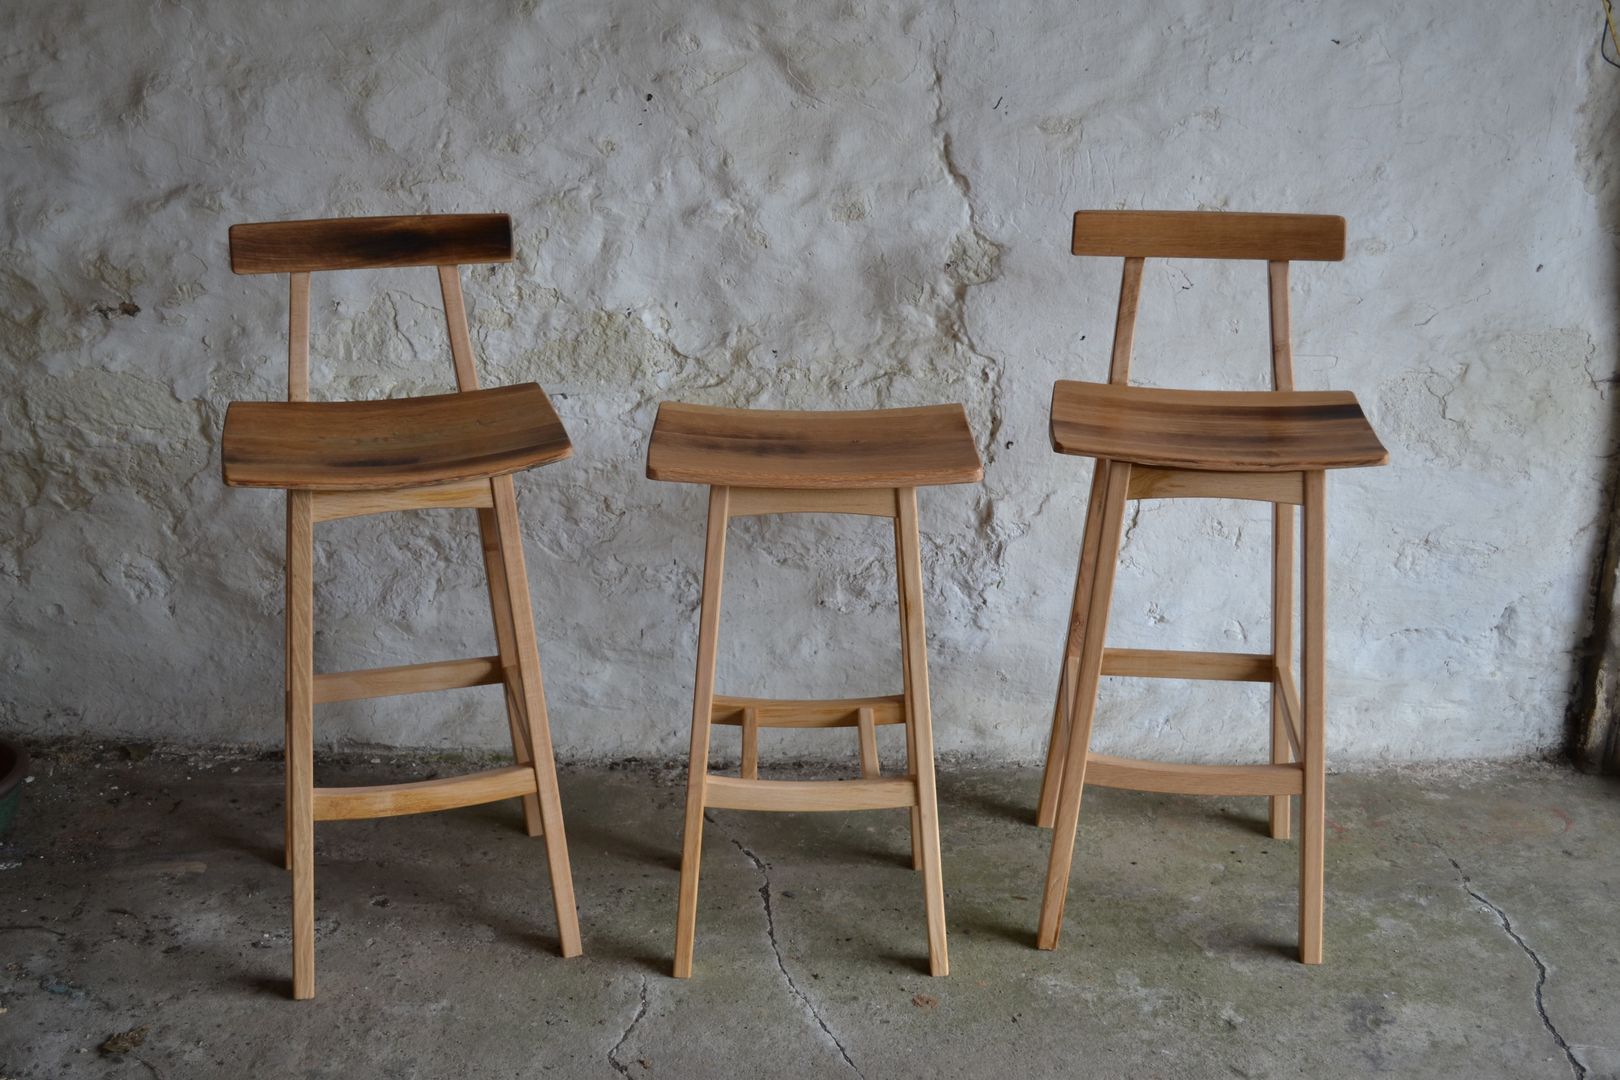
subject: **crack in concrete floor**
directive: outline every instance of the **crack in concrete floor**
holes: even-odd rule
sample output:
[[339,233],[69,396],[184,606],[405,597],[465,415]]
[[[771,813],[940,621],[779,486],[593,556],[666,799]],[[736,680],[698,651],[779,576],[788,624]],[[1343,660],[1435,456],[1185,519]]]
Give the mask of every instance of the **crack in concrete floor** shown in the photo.
[[789,990],[800,1002],[838,1052],[845,1064],[862,1080],[866,1080],[864,1072],[857,1066],[843,1043],[829,1025],[809,997],[797,984],[786,965],[777,935],[771,898],[769,866],[748,847],[719,826],[711,816],[705,814],[705,820],[738,849],[754,866],[761,876],[762,882],[759,891],[763,904],[768,938],[779,969]]
[[619,1060],[618,1055],[636,1028],[645,1017],[648,1011],[648,979],[644,976],[640,979],[638,1007],[636,1013],[615,1044],[609,1051],[607,1056],[610,1066],[621,1075],[627,1077],[631,1075],[628,1066]]
[[1586,1080],[1588,1069],[1578,1058],[1547,1012],[1544,999],[1544,991],[1548,976],[1548,969],[1538,954],[1514,928],[1511,920],[1505,911],[1471,886],[1471,878],[1462,868],[1459,862],[1437,843],[1430,840],[1457,872],[1462,890],[1495,916],[1504,931],[1532,961],[1537,971],[1537,978],[1534,990],[1534,1003],[1542,1025],[1565,1055],[1575,1080]]

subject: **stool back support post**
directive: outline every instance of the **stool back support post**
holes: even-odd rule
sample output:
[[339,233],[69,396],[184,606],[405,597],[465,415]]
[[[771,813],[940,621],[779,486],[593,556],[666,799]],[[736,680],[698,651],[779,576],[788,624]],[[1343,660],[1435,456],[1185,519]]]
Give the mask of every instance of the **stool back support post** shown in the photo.
[[1129,381],[1129,370],[1145,259],[1132,256],[1124,259],[1120,292],[1111,356],[1109,382],[1126,386]]
[[[1271,603],[1271,650],[1278,669],[1293,669],[1294,591],[1296,520],[1294,505],[1279,502],[1273,505]],[[1268,301],[1273,391],[1291,391],[1295,388],[1292,360],[1288,261],[1268,261]],[[1282,686],[1274,682],[1270,689],[1271,734],[1270,757],[1272,764],[1285,765],[1292,761],[1290,727]],[[1292,803],[1291,796],[1271,796],[1268,811],[1268,832],[1273,839],[1287,840],[1291,834]]]
[[[508,678],[504,698],[515,761],[521,765],[531,765],[534,761],[528,724],[510,676],[518,664],[513,623],[512,590],[505,571],[497,510],[493,506],[476,510],[498,654]],[[459,265],[440,265],[437,270],[452,359],[458,390],[465,392],[480,388],[471,342]],[[532,837],[544,835],[540,801],[536,795],[526,795],[522,800],[525,830]],[[519,602],[528,600],[526,590]],[[492,504],[495,491],[491,480]]]

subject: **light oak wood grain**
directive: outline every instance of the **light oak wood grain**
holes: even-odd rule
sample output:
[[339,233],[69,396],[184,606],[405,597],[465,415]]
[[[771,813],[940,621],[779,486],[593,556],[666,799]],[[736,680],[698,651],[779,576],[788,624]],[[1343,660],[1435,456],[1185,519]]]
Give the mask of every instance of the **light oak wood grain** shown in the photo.
[[716,695],[712,704],[711,723],[730,725],[743,724],[745,711],[754,710],[757,725],[764,727],[805,728],[842,727],[857,725],[861,710],[870,710],[874,723],[880,725],[905,723],[904,695],[892,695],[845,699],[774,699]]
[[487,508],[494,504],[487,480],[480,478],[424,487],[379,491],[317,491],[313,493],[314,521],[321,522],[377,514],[411,510],[465,508]]
[[886,488],[866,489],[769,489],[732,487],[730,517],[735,518],[749,516],[796,513],[827,513],[885,517],[894,517],[892,490]]
[[1053,833],[1037,935],[1037,947],[1046,950],[1057,948],[1068,891],[1099,682],[1131,469],[1130,462],[1109,461],[1103,483],[1096,566],[1090,582],[1085,625],[1078,656],[1066,658],[1065,683],[1071,690],[1066,757],[1062,770],[1052,829]]
[[1091,754],[1087,760],[1086,785],[1191,795],[1264,796],[1301,793],[1302,788],[1301,769],[1291,765],[1209,765],[1166,762]]
[[699,624],[697,665],[695,677],[687,791],[680,876],[673,975],[682,979],[691,977],[694,956],[697,903],[710,736],[727,529],[729,488],[715,485],[710,491]]
[[536,794],[536,772],[529,766],[513,765],[445,778],[382,785],[316,788],[314,792],[314,815],[316,821],[366,819],[438,811]]
[[385,697],[498,684],[503,680],[500,656],[431,662],[315,675],[314,702],[318,704]]
[[293,998],[300,1000],[312,998],[315,992],[314,945],[313,716],[314,693],[313,650],[313,526],[310,494],[293,490],[287,494],[286,555],[286,769],[290,811],[288,844],[292,883]]
[[917,805],[917,786],[912,780],[899,778],[819,781],[762,780],[712,775],[705,778],[705,805],[712,808],[757,811],[793,812],[852,811],[903,808]]
[[1202,498],[1249,500],[1298,505],[1303,499],[1303,474],[1299,472],[1264,473],[1254,472],[1231,472],[1162,468],[1139,464],[1133,468],[1129,498],[1136,500],[1148,499]]

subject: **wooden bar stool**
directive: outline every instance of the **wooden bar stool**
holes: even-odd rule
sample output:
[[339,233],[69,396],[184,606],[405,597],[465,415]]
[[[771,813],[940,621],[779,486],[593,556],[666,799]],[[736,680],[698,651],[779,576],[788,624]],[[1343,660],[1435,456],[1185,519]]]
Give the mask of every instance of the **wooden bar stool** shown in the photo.
[[[286,859],[293,878],[293,994],[301,1000],[314,995],[314,821],[390,817],[521,797],[528,834],[545,838],[562,954],[579,955],[581,944],[511,473],[570,457],[571,444],[544,391],[534,383],[479,390],[460,282],[460,264],[512,261],[511,225],[507,215],[439,215],[242,224],[230,229],[232,268],[238,274],[286,273],[291,277],[287,402],[232,402],[226,414],[222,444],[224,481],[233,486],[287,490],[286,651]],[[340,673],[313,673],[313,523],[386,512],[447,507],[476,508],[494,621],[497,655]],[[309,402],[310,273],[317,271],[428,266],[437,267],[459,393],[392,400]],[[368,787],[318,788],[313,783],[313,705],[484,685],[503,686],[516,765],[454,777]]]
[[[916,492],[918,486],[977,482],[983,475],[976,448],[961,405],[854,412],[794,412],[719,408],[665,402],[661,404],[649,444],[647,474],[653,480],[706,484],[710,487],[674,967],[674,976],[688,979],[692,971],[704,811],[707,807],[763,811],[910,809],[913,868],[922,870],[931,974],[947,975],[948,964],[926,652]],[[901,628],[903,693],[895,695],[843,700],[789,700],[716,696],[714,683],[727,524],[735,517],[814,512],[893,518]],[[862,779],[839,781],[770,781],[757,778],[757,732],[764,727],[822,728],[857,727]],[[738,778],[708,775],[710,725],[741,726],[742,764]],[[908,766],[904,777],[881,777],[874,729],[885,724],[905,724]]]
[[[1096,458],[1039,809],[1039,823],[1054,830],[1037,942],[1043,950],[1057,946],[1068,887],[1083,784],[1175,793],[1269,796],[1271,836],[1288,838],[1292,796],[1301,796],[1299,960],[1312,965],[1322,960],[1326,552],[1325,469],[1382,465],[1388,457],[1352,393],[1293,391],[1287,276],[1291,260],[1340,261],[1344,252],[1344,221],[1340,217],[1273,214],[1120,211],[1075,214],[1073,254],[1125,257],[1109,384],[1060,381],[1055,386],[1050,420],[1054,451]],[[1154,498],[1225,498],[1273,502],[1272,650],[1261,655],[1105,648],[1105,637],[1126,500]],[[1153,389],[1128,386],[1129,361],[1144,258],[1262,260],[1268,263],[1273,392],[1214,392]],[[1261,682],[1271,686],[1271,763],[1259,765],[1189,765],[1116,758],[1088,753],[1101,675]],[[1294,506],[1304,506],[1301,677],[1293,676]]]

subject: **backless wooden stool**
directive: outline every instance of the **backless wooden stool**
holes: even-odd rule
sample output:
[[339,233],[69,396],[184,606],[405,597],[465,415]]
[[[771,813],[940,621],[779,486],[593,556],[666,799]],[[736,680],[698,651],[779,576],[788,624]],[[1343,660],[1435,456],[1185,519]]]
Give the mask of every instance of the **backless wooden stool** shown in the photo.
[[[654,480],[706,484],[710,488],[673,975],[687,979],[692,971],[704,811],[707,807],[763,811],[910,809],[913,868],[922,870],[930,968],[936,977],[948,974],[948,963],[926,651],[916,492],[918,486],[975,482],[983,477],[976,448],[961,405],[854,412],[794,412],[719,408],[665,402],[661,405],[649,444],[647,475]],[[727,524],[735,517],[809,512],[866,515],[894,519],[902,651],[902,694],[843,700],[786,700],[716,696],[714,683]],[[758,779],[757,733],[761,727],[825,728],[857,727],[862,779],[840,781],[774,781]],[[711,724],[741,727],[742,761],[739,778],[707,773]],[[874,728],[886,724],[905,724],[908,763],[906,777],[881,777]]]
[[[1125,257],[1109,384],[1059,381],[1054,388],[1050,427],[1055,452],[1096,458],[1039,809],[1040,825],[1055,827],[1038,931],[1039,948],[1056,948],[1067,894],[1083,784],[1192,794],[1269,796],[1271,836],[1288,838],[1292,795],[1301,796],[1299,955],[1304,964],[1321,963],[1323,933],[1326,469],[1385,464],[1388,457],[1352,393],[1293,391],[1287,275],[1290,260],[1339,261],[1344,253],[1344,220],[1333,216],[1183,212],[1080,212],[1074,217],[1073,254]],[[1226,498],[1273,502],[1272,649],[1266,654],[1239,654],[1105,648],[1106,627],[1127,499]],[[1130,353],[1144,258],[1263,260],[1268,264],[1273,392],[1212,392],[1150,389],[1128,386]],[[1271,764],[1190,766],[1088,754],[1101,675],[1262,682],[1271,686]],[[1294,506],[1304,506],[1301,677],[1293,677]]]
[[[238,274],[287,273],[290,277],[288,402],[232,402],[222,435],[223,473],[227,485],[287,490],[286,653],[286,859],[293,876],[293,994],[301,1000],[314,996],[314,822],[411,814],[521,797],[529,836],[544,835],[563,956],[579,955],[581,945],[511,473],[569,457],[571,444],[545,392],[534,383],[479,390],[460,282],[459,265],[512,260],[511,226],[507,215],[440,215],[243,224],[230,229],[232,268]],[[313,673],[313,523],[384,512],[447,507],[477,508],[497,645],[497,655],[340,673]],[[344,402],[309,402],[310,273],[317,271],[427,266],[437,267],[459,393],[403,399]],[[368,787],[316,788],[313,782],[313,706],[317,704],[486,685],[503,686],[516,765],[454,777]]]

